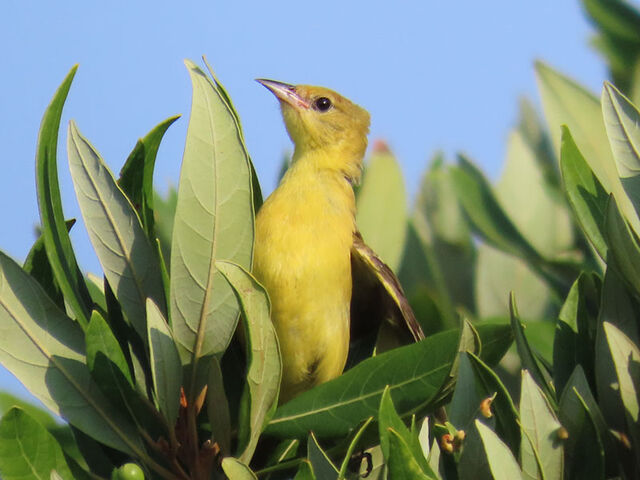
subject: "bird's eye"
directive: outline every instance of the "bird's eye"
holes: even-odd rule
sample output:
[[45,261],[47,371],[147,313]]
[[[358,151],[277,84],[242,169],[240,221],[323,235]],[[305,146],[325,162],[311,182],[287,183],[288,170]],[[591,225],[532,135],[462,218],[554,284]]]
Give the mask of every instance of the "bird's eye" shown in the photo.
[[330,99],[326,97],[319,97],[319,98],[315,100],[314,105],[315,109],[321,112],[325,112],[331,108],[332,107],[332,103]]

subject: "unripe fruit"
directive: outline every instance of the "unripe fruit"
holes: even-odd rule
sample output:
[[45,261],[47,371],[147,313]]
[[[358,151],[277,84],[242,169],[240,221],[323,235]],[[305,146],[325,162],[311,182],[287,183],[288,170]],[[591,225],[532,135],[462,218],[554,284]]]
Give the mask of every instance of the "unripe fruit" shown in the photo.
[[121,466],[116,470],[113,471],[111,480],[145,480],[144,472],[138,464],[134,463],[126,463]]

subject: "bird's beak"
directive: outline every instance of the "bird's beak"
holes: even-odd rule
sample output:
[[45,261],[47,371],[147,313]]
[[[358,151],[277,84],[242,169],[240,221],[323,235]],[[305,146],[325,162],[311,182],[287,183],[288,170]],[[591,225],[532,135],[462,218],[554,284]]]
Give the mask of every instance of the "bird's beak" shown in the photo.
[[297,93],[295,86],[281,82],[265,79],[255,79],[257,81],[273,93],[279,100],[287,103],[296,108],[309,108],[310,104]]

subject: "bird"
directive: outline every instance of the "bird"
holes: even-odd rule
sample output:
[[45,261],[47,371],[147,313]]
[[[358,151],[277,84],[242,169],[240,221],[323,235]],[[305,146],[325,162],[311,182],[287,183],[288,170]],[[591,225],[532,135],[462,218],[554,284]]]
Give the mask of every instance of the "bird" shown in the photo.
[[265,288],[271,301],[271,317],[279,342],[283,367],[279,402],[284,403],[314,386],[335,378],[343,372],[354,337],[364,338],[370,349],[375,348],[376,334],[384,316],[387,324],[405,332],[403,342],[425,338],[395,275],[365,243],[355,225],[356,201],[353,186],[360,181],[371,117],[366,110],[329,88],[306,85],[294,85],[267,79],[256,79],[278,98],[286,130],[295,147],[290,164],[277,187],[256,213],[253,274]]

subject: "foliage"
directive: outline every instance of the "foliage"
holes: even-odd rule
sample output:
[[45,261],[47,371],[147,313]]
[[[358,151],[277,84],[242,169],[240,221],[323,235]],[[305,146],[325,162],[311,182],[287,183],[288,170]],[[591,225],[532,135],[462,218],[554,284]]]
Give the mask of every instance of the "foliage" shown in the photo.
[[623,1],[584,0],[585,8],[598,27],[598,46],[607,58],[614,84],[606,83],[600,99],[542,62],[536,65],[546,127],[528,102],[522,101],[520,122],[509,137],[504,173],[494,185],[464,155],[452,166],[438,153],[429,165],[413,208],[407,213],[407,196],[397,161],[386,145],[376,145],[357,193],[358,223],[364,236],[396,271],[427,338],[356,362],[342,376],[278,405],[281,360],[267,293],[251,274],[254,220],[262,198],[237,114],[225,89],[212,73],[186,61],[194,91],[179,185],[164,199],[153,192],[153,166],[162,137],[177,117],[164,120],[137,143],[117,178],[72,121],[67,136],[69,167],[84,221],[104,272],[102,278],[81,273],[67,232],[74,222],[65,218],[58,185],[57,146],[61,113],[77,67],[65,78],[45,112],[38,141],[36,172],[42,231],[23,266],[0,252],[0,360],[63,424],[46,411],[5,394],[0,397],[0,471],[2,478],[311,479],[382,478],[457,479],[564,479],[637,478],[640,473],[640,216],[640,113],[632,100],[639,97],[640,14]]

